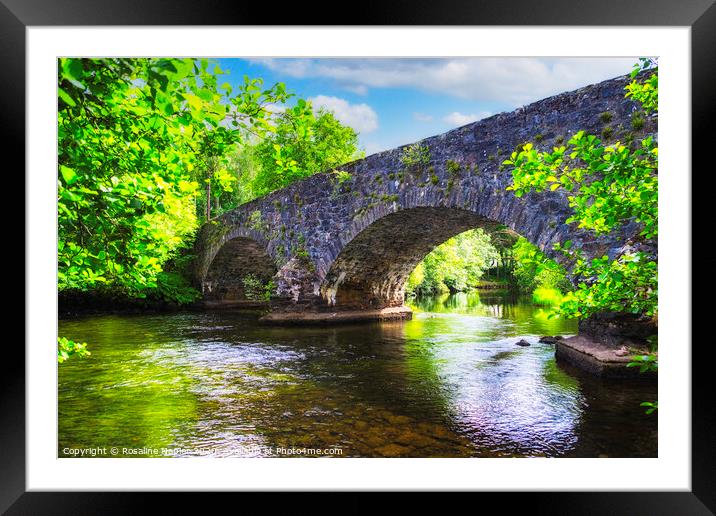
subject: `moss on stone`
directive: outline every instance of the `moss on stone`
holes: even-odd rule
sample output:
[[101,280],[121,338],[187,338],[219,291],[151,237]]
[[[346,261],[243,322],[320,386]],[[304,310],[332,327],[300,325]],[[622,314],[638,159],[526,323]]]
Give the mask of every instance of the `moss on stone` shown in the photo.
[[601,113],[600,112],[599,119],[602,123],[606,124],[612,121],[613,117],[613,115],[610,111],[606,111]]
[[254,210],[250,215],[248,221],[248,226],[252,229],[259,231],[262,229],[262,214],[260,210]]
[[457,174],[459,173],[461,169],[461,165],[457,162],[453,160],[448,160],[446,163],[446,167],[447,171],[451,174]]
[[410,145],[404,148],[400,158],[401,162],[406,169],[419,171],[430,162],[431,157],[429,147],[422,145],[415,143],[417,144]]
[[634,112],[631,116],[631,126],[633,130],[638,131],[644,128],[645,122],[645,118],[641,112]]

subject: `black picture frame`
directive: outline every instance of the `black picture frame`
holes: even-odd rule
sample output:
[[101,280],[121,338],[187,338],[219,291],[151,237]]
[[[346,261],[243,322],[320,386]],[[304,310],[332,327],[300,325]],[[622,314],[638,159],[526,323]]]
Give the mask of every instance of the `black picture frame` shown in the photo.
[[[697,163],[705,163],[712,144],[716,90],[716,7],[713,0],[554,0],[549,3],[511,0],[454,0],[438,2],[422,0],[400,0],[391,2],[368,2],[354,8],[349,19],[356,25],[465,25],[690,26],[692,36],[691,58],[692,80],[692,136],[693,170],[698,170]],[[301,4],[301,9],[280,8],[269,14],[264,4],[208,0],[193,2],[189,0],[0,0],[0,53],[3,70],[0,74],[0,129],[6,153],[20,158],[20,167],[24,166],[25,130],[25,29],[31,26],[137,25],[256,25],[269,24],[342,25],[346,19],[343,15],[318,21],[315,12],[340,13],[337,4],[326,2],[325,6]],[[692,490],[688,492],[646,492],[480,493],[481,498],[490,497],[508,511],[529,502],[531,512],[537,514],[716,514],[716,449],[714,435],[715,411],[709,388],[713,353],[710,339],[699,341],[693,337],[692,356]],[[118,514],[141,513],[147,498],[161,498],[163,513],[186,504],[187,493],[139,493],[25,492],[25,352],[20,346],[8,346],[3,350],[2,401],[0,432],[0,509],[10,514]],[[228,494],[205,493],[204,511],[226,504]],[[714,167],[709,165],[697,178],[705,180]],[[301,504],[294,493],[285,499],[288,504]],[[242,505],[258,495],[242,493]],[[271,505],[283,500],[272,495]],[[33,272],[25,268],[26,277]]]

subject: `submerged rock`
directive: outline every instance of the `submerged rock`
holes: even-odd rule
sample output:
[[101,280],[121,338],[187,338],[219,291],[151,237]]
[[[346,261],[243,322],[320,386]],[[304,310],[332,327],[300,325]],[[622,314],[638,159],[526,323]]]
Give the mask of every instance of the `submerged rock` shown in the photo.
[[540,343],[545,343],[552,344],[556,343],[559,339],[555,336],[541,336],[539,340]]
[[524,339],[522,339],[517,342],[516,341],[516,345],[524,347],[532,345],[529,342]]
[[407,447],[391,443],[381,447],[376,450],[377,453],[385,457],[397,457],[407,455],[412,449]]

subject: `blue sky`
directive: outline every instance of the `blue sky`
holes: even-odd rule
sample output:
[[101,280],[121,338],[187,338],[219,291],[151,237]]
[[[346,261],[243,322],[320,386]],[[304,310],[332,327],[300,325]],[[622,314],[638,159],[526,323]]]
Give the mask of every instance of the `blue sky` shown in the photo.
[[343,123],[352,127],[358,132],[361,147],[369,154],[419,140],[497,113],[511,110],[542,98],[628,73],[638,58],[297,58],[219,59],[221,68],[228,72],[227,81],[238,85],[245,75],[263,78],[267,85],[283,81],[290,91],[313,102],[314,108],[323,107],[333,112]]

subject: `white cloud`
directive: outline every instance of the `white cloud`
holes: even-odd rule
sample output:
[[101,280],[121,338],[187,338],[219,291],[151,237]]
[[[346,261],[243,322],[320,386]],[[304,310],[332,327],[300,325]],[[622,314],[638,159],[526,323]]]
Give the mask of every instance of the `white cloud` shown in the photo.
[[366,156],[368,156],[388,149],[389,147],[382,143],[372,142],[367,142],[364,147],[365,152]]
[[503,102],[514,107],[552,95],[628,73],[637,58],[405,58],[398,59],[386,58],[358,59],[354,58],[332,59],[263,59],[255,61],[291,77],[321,77],[335,80],[341,87],[365,94],[369,88],[409,87],[428,92],[444,94],[466,99]]
[[456,127],[465,125],[471,122],[477,121],[487,117],[493,113],[487,112],[481,112],[477,114],[465,114],[458,112],[453,112],[443,117],[443,121],[451,125]]
[[359,133],[363,134],[375,131],[378,127],[378,116],[374,110],[368,105],[364,103],[358,104],[352,104],[342,98],[322,95],[309,98],[313,105],[314,109],[323,108],[333,113],[338,120],[344,124],[349,126]]
[[413,114],[413,118],[417,121],[426,122],[432,121],[434,118],[430,115],[418,112],[414,112]]
[[272,114],[277,114],[284,113],[286,110],[286,106],[282,104],[274,103],[265,103],[264,106],[265,110]]
[[368,87],[364,85],[360,84],[349,84],[341,86],[346,90],[361,96],[364,96],[368,94]]

